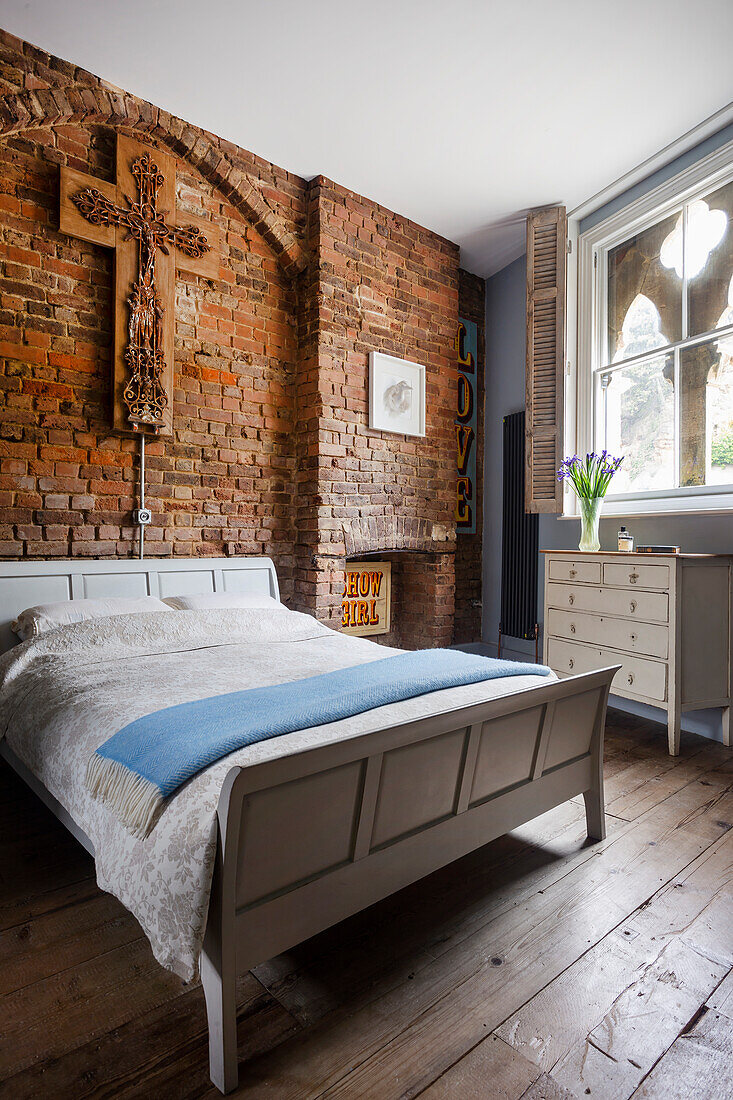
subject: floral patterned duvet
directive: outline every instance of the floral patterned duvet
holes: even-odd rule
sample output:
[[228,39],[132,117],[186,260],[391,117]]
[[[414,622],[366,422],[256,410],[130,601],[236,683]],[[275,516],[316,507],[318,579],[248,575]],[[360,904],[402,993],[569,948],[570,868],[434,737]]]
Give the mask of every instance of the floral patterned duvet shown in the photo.
[[186,980],[196,977],[203,936],[216,846],[216,807],[224,779],[231,766],[245,766],[321,744],[546,683],[546,676],[521,676],[443,690],[368,711],[355,717],[264,741],[229,755],[194,777],[172,797],[150,835],[142,841],[132,836],[109,809],[91,797],[84,783],[89,757],[103,742],[132,720],[177,703],[298,679],[384,657],[399,651],[332,631],[307,615],[277,608],[162,612],[116,616],[65,626],[18,646],[0,657],[0,737],[60,803],[93,842],[98,886],[116,896],[138,919],[159,962]]

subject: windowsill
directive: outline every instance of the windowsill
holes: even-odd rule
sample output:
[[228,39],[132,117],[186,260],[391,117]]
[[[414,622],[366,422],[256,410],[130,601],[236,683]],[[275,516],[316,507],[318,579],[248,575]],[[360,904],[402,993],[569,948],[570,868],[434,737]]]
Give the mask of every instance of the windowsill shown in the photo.
[[[602,517],[617,517],[640,516],[661,517],[665,516],[733,514],[733,494],[728,492],[720,494],[715,493],[672,497],[615,499],[605,499],[602,510]],[[565,520],[580,520],[579,514],[567,511],[557,518]]]

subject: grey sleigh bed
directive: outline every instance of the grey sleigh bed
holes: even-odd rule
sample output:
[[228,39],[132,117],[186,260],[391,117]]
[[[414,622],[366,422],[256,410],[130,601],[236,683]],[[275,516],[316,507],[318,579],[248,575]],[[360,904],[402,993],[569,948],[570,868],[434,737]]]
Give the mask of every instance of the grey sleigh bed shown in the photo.
[[[223,1093],[235,1089],[238,1079],[235,988],[236,976],[578,794],[584,794],[589,838],[605,836],[602,759],[606,703],[615,667],[578,676],[300,752],[248,767],[231,767],[218,801],[218,852],[201,966],[208,1016],[211,1079]],[[184,561],[0,562],[0,649],[13,644],[8,622],[21,610],[33,604],[72,597],[146,594],[165,596],[221,590],[278,594],[276,573],[268,558]],[[86,835],[2,741],[1,754],[89,850],[94,850]]]

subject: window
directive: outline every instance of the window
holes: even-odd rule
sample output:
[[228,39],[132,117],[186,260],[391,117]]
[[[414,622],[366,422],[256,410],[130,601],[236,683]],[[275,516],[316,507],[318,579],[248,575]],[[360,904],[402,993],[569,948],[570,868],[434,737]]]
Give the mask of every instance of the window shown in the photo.
[[640,506],[626,511],[676,510],[692,506],[695,499],[733,509],[733,148],[714,153],[715,167],[701,164],[616,215],[581,236],[577,397],[578,433],[575,449],[607,449],[626,458],[613,483],[609,500],[638,501]]

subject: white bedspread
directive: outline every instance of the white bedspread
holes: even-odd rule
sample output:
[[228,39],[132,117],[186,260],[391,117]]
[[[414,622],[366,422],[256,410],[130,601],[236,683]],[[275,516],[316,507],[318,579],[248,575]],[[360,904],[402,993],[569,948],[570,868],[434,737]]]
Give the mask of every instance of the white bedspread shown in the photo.
[[500,679],[438,692],[368,711],[352,718],[264,741],[229,755],[193,778],[172,798],[150,836],[140,841],[129,834],[111,811],[91,797],[84,784],[88,758],[103,742],[132,720],[170,705],[246,688],[289,681],[384,657],[396,650],[334,632],[308,616],[277,608],[258,610],[176,611],[113,617],[66,626],[0,656],[0,732],[17,756],[61,803],[94,844],[98,885],[116,896],[138,919],[160,964],[188,980],[196,975],[205,924],[216,843],[216,808],[223,779],[232,765],[247,765],[405,721],[547,683],[547,677],[525,676]]

